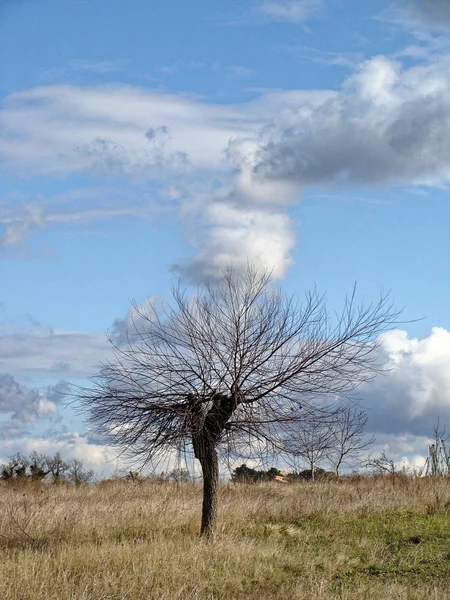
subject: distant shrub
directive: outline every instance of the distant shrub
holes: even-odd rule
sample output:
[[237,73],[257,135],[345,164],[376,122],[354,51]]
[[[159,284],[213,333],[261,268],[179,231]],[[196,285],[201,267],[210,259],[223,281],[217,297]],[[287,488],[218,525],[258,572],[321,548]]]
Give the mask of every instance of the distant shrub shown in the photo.
[[[326,479],[327,480],[332,480],[337,479],[337,476],[332,472],[324,470],[323,468],[317,467],[314,471],[314,480],[318,481]],[[290,474],[293,479],[300,480],[309,481],[313,480],[313,473],[311,469],[305,469],[298,473]]]
[[[233,470],[231,477],[231,481],[238,483],[250,483],[270,481],[289,482],[291,483],[309,481],[313,480],[311,468],[298,472],[293,472],[287,473],[276,468],[272,467],[266,471],[264,470],[257,470],[247,466],[245,463]],[[338,478],[333,472],[327,471],[321,468],[317,467],[314,472],[314,479],[318,481],[329,480],[334,480]]]
[[243,483],[269,481],[273,480],[277,477],[283,477],[283,473],[279,469],[272,467],[268,471],[261,470],[257,470],[247,466],[246,464],[242,464],[242,465],[236,468],[232,473],[231,480],[235,482]]

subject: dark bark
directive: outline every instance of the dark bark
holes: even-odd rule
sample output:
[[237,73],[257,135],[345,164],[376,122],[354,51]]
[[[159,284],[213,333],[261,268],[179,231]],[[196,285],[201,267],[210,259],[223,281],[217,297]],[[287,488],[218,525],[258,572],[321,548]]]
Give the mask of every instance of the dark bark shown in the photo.
[[193,435],[193,447],[195,456],[201,464],[203,479],[203,495],[202,518],[200,535],[210,537],[214,534],[217,522],[218,506],[219,472],[217,451],[216,449],[226,425],[236,406],[237,400],[225,395],[217,394],[213,399],[213,403],[204,420],[201,429]]
[[200,460],[203,476],[203,495],[202,516],[200,536],[210,537],[214,535],[217,523],[218,507],[218,498],[219,478],[218,459],[216,450],[213,450],[203,455]]

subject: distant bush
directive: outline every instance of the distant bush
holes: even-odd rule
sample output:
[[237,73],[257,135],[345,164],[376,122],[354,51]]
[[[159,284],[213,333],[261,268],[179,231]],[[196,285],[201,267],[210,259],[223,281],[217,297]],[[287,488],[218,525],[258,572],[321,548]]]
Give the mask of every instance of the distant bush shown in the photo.
[[[311,468],[298,472],[293,472],[287,473],[276,468],[272,467],[266,471],[264,470],[257,470],[247,466],[246,464],[242,464],[232,472],[231,481],[239,483],[250,483],[271,481],[294,482],[309,481],[313,480]],[[314,472],[314,480],[336,479],[336,474],[317,467]]]
[[[313,474],[311,469],[306,469],[296,473],[291,473],[287,476],[290,480],[299,481],[309,481],[313,480]],[[323,480],[325,479],[330,480],[337,479],[337,476],[333,472],[327,471],[319,467],[314,470],[314,480]]]
[[266,471],[262,470],[257,470],[247,466],[245,463],[233,470],[231,478],[233,482],[256,482],[269,481],[273,480],[277,477],[284,477],[283,473],[278,469],[273,467]]

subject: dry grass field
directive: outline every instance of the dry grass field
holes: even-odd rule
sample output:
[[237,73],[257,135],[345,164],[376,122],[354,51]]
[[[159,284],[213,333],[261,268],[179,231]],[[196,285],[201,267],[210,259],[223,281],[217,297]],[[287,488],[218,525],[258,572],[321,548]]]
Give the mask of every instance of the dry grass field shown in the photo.
[[209,541],[198,538],[202,489],[196,484],[172,484],[116,482],[89,487],[39,485],[7,486],[0,488],[0,599],[5,600],[132,600],[305,599],[450,599],[450,479],[399,479],[395,481],[379,478],[356,481],[294,484],[224,484],[221,489],[220,525],[216,539]]

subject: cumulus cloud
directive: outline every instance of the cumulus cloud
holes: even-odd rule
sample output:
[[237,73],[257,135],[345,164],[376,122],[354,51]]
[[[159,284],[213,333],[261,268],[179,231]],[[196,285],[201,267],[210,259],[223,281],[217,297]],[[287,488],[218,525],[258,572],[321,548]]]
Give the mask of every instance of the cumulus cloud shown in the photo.
[[439,417],[441,425],[447,424],[447,429],[450,433],[450,332],[444,328],[434,327],[428,337],[421,339],[409,337],[406,331],[395,330],[383,335],[381,349],[388,371],[360,389],[363,400],[363,405],[368,408],[370,431],[388,434],[406,434],[414,436],[430,436]]
[[257,163],[253,169],[260,176],[273,180],[289,181],[302,186],[410,184],[439,184],[450,179],[450,76],[440,65],[428,65],[402,70],[399,64],[383,56],[378,56],[362,64],[360,70],[345,81],[340,93],[312,110],[301,107],[291,113],[288,120],[281,119],[260,143],[257,152]]
[[240,257],[251,257],[255,263],[274,269],[275,276],[283,276],[290,263],[290,252],[295,242],[288,217],[289,206],[298,200],[303,189],[313,186],[421,185],[443,185],[450,179],[450,77],[441,63],[402,70],[401,65],[383,55],[363,63],[358,71],[346,80],[340,92],[329,96],[319,103],[299,103],[284,110],[255,136],[235,138],[228,143],[227,157],[234,170],[230,192],[213,195],[214,202],[202,204],[202,215],[196,219],[197,224],[203,217],[207,224],[207,234],[197,245],[199,250],[184,272],[188,274],[215,272],[227,262],[240,263]]
[[0,374],[0,413],[2,416],[9,417],[9,421],[2,420],[0,430],[3,437],[13,436],[25,428],[30,424],[44,418],[54,418],[58,417],[58,408],[54,401],[55,397],[55,393],[57,389],[62,389],[61,386],[55,386],[49,390],[49,395],[43,394],[37,390],[29,388],[17,382],[13,376],[7,373]]
[[211,280],[219,277],[226,267],[232,265],[234,269],[239,270],[246,267],[250,257],[255,267],[263,269],[273,269],[274,278],[282,278],[291,262],[290,253],[296,243],[290,218],[285,214],[269,209],[250,209],[217,202],[208,206],[203,217],[207,221],[208,235],[200,241],[198,251],[188,264],[175,264],[173,270],[182,274],[190,280],[196,281],[205,277]]
[[[376,445],[370,450],[371,455],[384,449],[389,457],[393,457],[399,465],[404,463],[412,468],[419,468],[425,460],[429,438],[438,419],[450,432],[450,331],[435,327],[429,335],[421,339],[410,337],[404,330],[395,330],[382,335],[380,352],[389,370],[359,390],[362,407],[366,408],[369,416],[368,431],[376,435]],[[0,411],[8,421],[0,420],[0,433],[4,439],[2,452],[6,457],[18,450],[25,452],[35,450],[49,453],[59,451],[65,456],[81,458],[99,473],[111,472],[115,467],[126,468],[127,462],[116,462],[117,450],[108,446],[92,432],[81,435],[66,430],[51,431],[39,438],[23,438],[27,426],[41,419],[56,419],[58,412],[58,405],[63,399],[68,388],[67,382],[62,381],[43,392],[39,392],[21,384],[10,375],[4,374],[0,376]],[[132,308],[124,319],[116,321],[111,332],[123,340],[127,327],[138,318]],[[145,302],[141,307],[144,311],[148,308]],[[80,353],[79,347],[73,354]]]
[[25,421],[30,420],[44,416],[52,412],[56,412],[56,407],[54,403],[47,398],[43,396],[36,390],[30,389],[18,383],[12,375],[5,373],[0,375],[0,411],[4,413],[12,413],[14,419],[20,419]]
[[59,404],[65,400],[70,392],[70,383],[66,381],[62,380],[55,384],[48,386],[46,393],[46,398],[55,405]]
[[322,5],[322,0],[263,0],[259,6],[259,10],[265,15],[273,20],[290,22],[295,23],[300,23],[310,18]]
[[150,296],[141,303],[133,305],[129,308],[125,317],[115,319],[111,328],[110,335],[111,341],[118,346],[125,344],[130,339],[138,332],[146,331],[149,327],[154,313],[154,301]]
[[430,439],[429,435],[418,435],[401,433],[389,434],[378,432],[376,436],[376,443],[364,454],[363,463],[368,459],[379,456],[383,451],[388,459],[392,459],[397,469],[406,468],[413,472],[421,472],[425,464],[427,456]]
[[[9,457],[19,452],[27,456],[34,451],[40,454],[52,455],[59,452],[64,459],[71,459],[75,458],[83,461],[85,469],[92,469],[96,477],[100,479],[112,476],[123,476],[131,470],[142,468],[142,462],[138,462],[132,455],[124,453],[123,449],[106,444],[104,440],[91,432],[81,433],[69,430],[64,426],[58,429],[47,430],[42,436],[24,435],[23,431],[18,433],[16,437],[2,440],[0,451],[0,464],[8,462]],[[151,457],[143,470],[144,474],[155,472],[159,473],[163,471],[168,473],[175,468],[180,468],[180,457],[176,451],[168,451],[161,455]],[[188,465],[185,460],[182,468],[188,468],[191,473],[199,473],[199,467],[194,460],[190,460]]]

